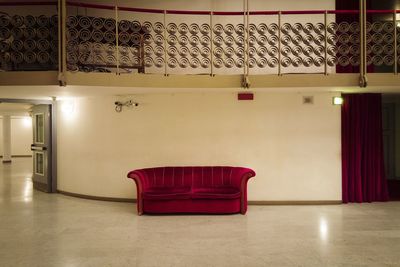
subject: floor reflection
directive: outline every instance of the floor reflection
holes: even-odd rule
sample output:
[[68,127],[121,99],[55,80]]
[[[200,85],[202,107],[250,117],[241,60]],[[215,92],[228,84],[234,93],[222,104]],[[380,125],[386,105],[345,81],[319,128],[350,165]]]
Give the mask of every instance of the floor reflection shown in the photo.
[[33,193],[32,174],[32,158],[13,158],[11,163],[4,164],[0,164],[0,192],[2,192],[0,198],[0,202],[31,202]]
[[326,242],[328,238],[329,228],[328,230],[328,225],[327,221],[325,217],[321,217],[319,221],[319,229],[320,237],[321,241],[322,241]]
[[32,178],[30,177],[28,177],[24,179],[24,183],[23,198],[25,202],[33,201],[32,200],[32,195],[33,187]]

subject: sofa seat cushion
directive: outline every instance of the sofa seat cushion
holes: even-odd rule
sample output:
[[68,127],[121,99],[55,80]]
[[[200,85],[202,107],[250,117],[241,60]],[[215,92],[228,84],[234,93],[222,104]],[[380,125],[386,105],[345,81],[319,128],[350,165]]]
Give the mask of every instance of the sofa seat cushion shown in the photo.
[[143,199],[156,200],[162,200],[181,199],[190,199],[191,196],[190,187],[153,187],[148,189],[142,193]]
[[203,188],[197,188],[193,189],[192,198],[197,199],[231,199],[240,198],[240,190],[236,188],[232,187],[207,187]]

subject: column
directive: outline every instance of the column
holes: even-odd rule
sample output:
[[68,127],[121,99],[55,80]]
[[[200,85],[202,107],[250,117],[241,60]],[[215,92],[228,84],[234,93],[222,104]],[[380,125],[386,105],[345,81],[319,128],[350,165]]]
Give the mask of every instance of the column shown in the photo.
[[2,126],[3,134],[3,155],[2,162],[5,163],[11,163],[11,119],[10,115],[3,115],[3,128]]

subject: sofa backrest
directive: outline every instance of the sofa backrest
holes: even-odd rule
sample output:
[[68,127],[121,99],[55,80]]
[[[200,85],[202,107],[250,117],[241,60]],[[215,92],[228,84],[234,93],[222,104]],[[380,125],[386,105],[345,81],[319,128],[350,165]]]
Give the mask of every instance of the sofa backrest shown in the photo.
[[195,188],[204,187],[212,187],[231,186],[237,183],[237,181],[234,177],[238,175],[238,171],[242,170],[245,168],[225,166],[208,166],[206,167],[160,167],[137,170],[145,173],[147,186],[152,187],[191,187]]

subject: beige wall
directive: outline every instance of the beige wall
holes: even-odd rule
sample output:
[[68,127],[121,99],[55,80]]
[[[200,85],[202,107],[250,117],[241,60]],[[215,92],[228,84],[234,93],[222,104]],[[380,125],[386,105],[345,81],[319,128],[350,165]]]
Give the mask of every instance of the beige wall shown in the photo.
[[[23,118],[30,118],[28,117],[17,116],[19,117],[11,117],[11,151],[12,155],[31,155],[30,146],[32,142],[32,125],[25,122]],[[2,145],[2,118],[0,118],[0,156],[3,152]]]
[[127,172],[132,169],[156,166],[221,165],[247,166],[254,169],[258,175],[249,183],[249,200],[341,200],[340,108],[331,104],[332,93],[314,93],[315,105],[302,105],[302,94],[290,93],[256,93],[254,101],[237,101],[236,93],[195,93],[138,95],[133,98],[140,103],[139,107],[118,113],[114,111],[114,102],[121,97],[103,97],[81,98],[75,100],[74,113],[67,116],[60,109],[58,124],[58,189],[66,191],[97,196],[131,198],[135,197],[135,184],[126,178]]

